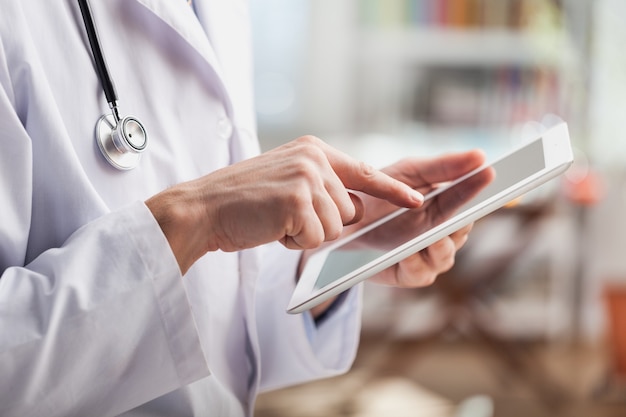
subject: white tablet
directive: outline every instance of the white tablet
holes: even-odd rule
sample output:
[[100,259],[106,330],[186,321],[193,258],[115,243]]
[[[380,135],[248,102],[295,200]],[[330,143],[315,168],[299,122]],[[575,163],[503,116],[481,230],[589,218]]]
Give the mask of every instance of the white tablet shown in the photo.
[[[305,266],[287,309],[288,313],[299,313],[313,307],[387,268],[499,208],[516,198],[564,172],[573,161],[567,126],[564,122],[543,133],[540,137],[452,182],[437,188],[428,194],[422,207],[415,209],[400,209],[346,237],[339,240],[311,255]],[[394,230],[394,237],[390,242],[388,232],[384,240],[380,237],[385,227],[389,230]]]

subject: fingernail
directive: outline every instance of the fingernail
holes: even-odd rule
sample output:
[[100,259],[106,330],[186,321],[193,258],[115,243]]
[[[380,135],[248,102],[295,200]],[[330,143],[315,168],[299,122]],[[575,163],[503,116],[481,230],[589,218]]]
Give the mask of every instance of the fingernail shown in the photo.
[[423,203],[425,199],[423,195],[419,192],[415,190],[412,190],[411,194],[411,198],[415,201],[419,203]]

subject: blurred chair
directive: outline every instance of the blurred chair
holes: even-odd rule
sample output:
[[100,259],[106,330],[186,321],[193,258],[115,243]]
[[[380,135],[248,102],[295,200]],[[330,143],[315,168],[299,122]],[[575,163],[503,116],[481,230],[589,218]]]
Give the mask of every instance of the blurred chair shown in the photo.
[[[420,338],[425,341],[439,339],[453,333],[457,335],[476,338],[489,349],[506,371],[507,378],[514,378],[528,387],[548,407],[557,408],[567,401],[566,392],[556,383],[545,365],[532,354],[533,341],[545,342],[545,335],[523,340],[501,332],[497,315],[487,307],[497,298],[495,288],[510,275],[511,269],[529,247],[539,239],[542,224],[553,212],[554,203],[550,200],[541,204],[526,204],[501,209],[476,223],[469,242],[457,255],[455,266],[448,272],[440,276],[433,285],[415,292],[418,297],[430,296],[438,299],[437,325]],[[483,241],[491,239],[488,253],[484,250],[478,255],[474,253],[478,247],[472,243]],[[506,224],[506,232],[500,229]],[[395,319],[402,320],[402,316]]]

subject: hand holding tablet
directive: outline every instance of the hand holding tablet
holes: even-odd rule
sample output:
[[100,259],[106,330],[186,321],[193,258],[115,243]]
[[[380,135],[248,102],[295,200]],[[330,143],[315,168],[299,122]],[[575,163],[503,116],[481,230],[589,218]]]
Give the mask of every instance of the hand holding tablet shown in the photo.
[[378,220],[318,251],[308,259],[287,309],[289,313],[297,313],[311,308],[393,265],[490,213],[512,200],[564,172],[573,161],[566,124],[561,124],[546,132],[538,138],[490,163],[485,165],[450,183],[438,186],[429,192],[422,207],[415,209],[400,209]]

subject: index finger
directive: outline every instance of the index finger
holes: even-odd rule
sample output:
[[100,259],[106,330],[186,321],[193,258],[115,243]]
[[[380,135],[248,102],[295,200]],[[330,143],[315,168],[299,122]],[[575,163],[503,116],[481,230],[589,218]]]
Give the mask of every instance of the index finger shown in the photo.
[[398,206],[413,208],[421,205],[424,200],[424,196],[419,192],[403,182],[394,178],[364,162],[354,159],[340,151],[322,142],[322,149],[325,153],[331,166],[346,188],[363,192],[369,195],[386,200]]

